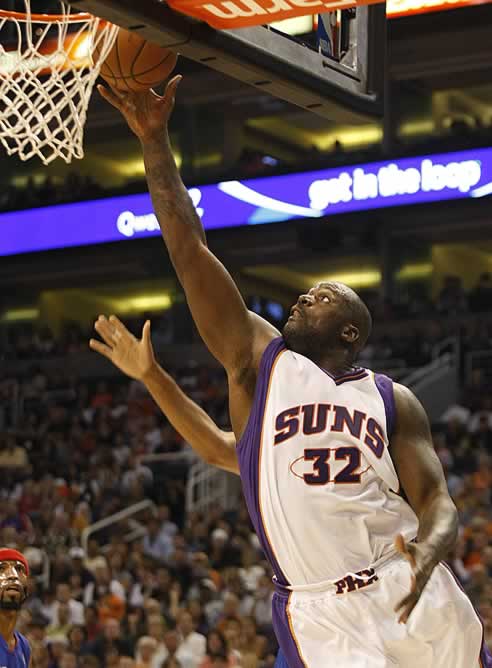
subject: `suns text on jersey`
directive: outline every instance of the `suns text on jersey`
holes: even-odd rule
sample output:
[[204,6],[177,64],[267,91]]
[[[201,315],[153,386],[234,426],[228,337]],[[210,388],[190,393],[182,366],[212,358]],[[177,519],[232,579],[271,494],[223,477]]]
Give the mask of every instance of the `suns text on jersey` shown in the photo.
[[275,419],[275,429],[274,446],[279,445],[286,442],[300,433],[308,436],[324,432],[339,433],[347,433],[359,440],[371,450],[376,457],[380,458],[384,451],[384,431],[377,421],[362,411],[356,409],[352,411],[344,406],[321,403],[316,404],[315,403],[294,406],[280,412]]

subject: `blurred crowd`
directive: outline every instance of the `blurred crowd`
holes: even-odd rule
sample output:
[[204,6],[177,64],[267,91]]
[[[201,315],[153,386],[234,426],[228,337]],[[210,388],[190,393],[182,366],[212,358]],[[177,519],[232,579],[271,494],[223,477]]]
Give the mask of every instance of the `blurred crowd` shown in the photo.
[[[9,324],[0,328],[0,358],[12,360],[39,360],[65,356],[87,351],[89,338],[94,334],[93,325],[98,316],[94,316],[93,320],[85,326],[78,322],[72,321],[64,321],[56,337],[49,325],[39,325],[35,322],[29,321]],[[136,335],[140,335],[143,325],[148,318],[152,323],[153,339],[158,346],[173,343],[192,343],[194,334],[189,315],[188,308],[184,314],[180,308],[176,314],[174,309],[170,312],[165,311],[159,314],[153,313],[145,313],[141,316],[130,318],[122,318],[129,329]]]
[[62,182],[56,181],[48,175],[39,183],[35,181],[33,177],[29,177],[23,187],[13,185],[2,188],[0,192],[0,211],[8,211],[35,208],[42,206],[53,205],[100,198],[109,195],[89,176],[82,176],[75,172],[71,172]]
[[[121,666],[198,668],[273,666],[276,643],[271,624],[272,575],[262,556],[243,504],[227,512],[219,507],[208,508],[207,514],[185,514],[185,484],[192,459],[186,455],[191,451],[160,414],[140,383],[132,381],[84,383],[59,376],[52,378],[40,371],[18,380],[23,401],[23,415],[16,428],[3,432],[0,442],[1,495],[0,504],[0,542],[24,550],[32,570],[32,593],[20,619],[20,630],[27,634],[33,647],[34,666],[50,668]],[[227,389],[221,375],[211,369],[176,370],[180,385],[221,424],[227,421]],[[153,505],[127,520],[103,528],[82,541],[83,531],[90,525],[142,500],[150,500]],[[175,455],[163,463],[146,462],[146,456],[160,454]],[[124,540],[134,530],[136,521],[142,531],[133,541]]]
[[[185,487],[190,464],[189,447],[167,422],[139,382],[124,380],[86,382],[34,369],[15,379],[23,405],[22,418],[0,438],[0,468],[3,481],[0,502],[1,544],[25,550],[33,572],[31,597],[20,617],[20,628],[32,643],[35,668],[224,668],[228,667],[265,668],[272,666],[277,648],[271,621],[272,575],[262,555],[243,504],[227,511],[217,506],[204,513],[185,513]],[[463,389],[463,402],[449,408],[433,429],[436,449],[446,471],[449,487],[460,513],[461,527],[458,547],[450,559],[451,566],[483,617],[487,639],[492,642],[492,520],[490,492],[492,485],[492,388],[477,370]],[[220,425],[228,425],[227,388],[223,375],[214,369],[184,367],[172,371],[179,383]],[[83,540],[84,529],[126,507],[149,498],[154,505],[135,517],[144,534],[125,540],[136,526],[126,521],[96,531]],[[163,464],[149,461],[149,454],[176,454]]]
[[370,295],[365,298],[373,316],[375,327],[368,344],[360,356],[360,364],[370,366],[375,360],[380,365],[391,361],[402,360],[407,368],[417,368],[430,362],[435,356],[437,351],[446,352],[446,342],[455,341],[459,351],[460,358],[465,360],[468,353],[490,349],[492,342],[492,320],[490,316],[490,305],[492,301],[492,276],[485,271],[480,276],[475,286],[469,291],[465,290],[460,277],[451,275],[444,278],[442,287],[434,300],[427,296],[425,291],[408,292],[397,302],[382,301],[378,298],[372,299]]
[[461,400],[447,409],[433,429],[434,444],[445,472],[450,492],[458,508],[461,524],[459,539],[455,551],[448,562],[475,606],[480,611],[489,645],[492,640],[492,512],[491,504],[492,476],[492,385],[481,369],[475,369],[464,385]]
[[[375,293],[362,294],[372,313],[375,324],[374,332],[360,359],[361,364],[369,366],[376,361],[380,368],[397,360],[402,367],[416,368],[431,361],[436,347],[450,337],[455,337],[461,348],[461,353],[488,349],[492,341],[492,320],[487,315],[492,299],[492,275],[483,272],[474,288],[468,292],[464,289],[460,278],[456,276],[446,277],[436,300],[431,300],[422,291],[404,294],[398,301],[381,300]],[[76,322],[65,322],[56,338],[49,327],[28,323],[21,323],[0,327],[0,359],[34,360],[58,357],[87,351],[87,342],[92,335],[93,321],[85,327]],[[158,347],[173,343],[192,343],[200,340],[185,304],[175,304],[173,308],[160,314],[147,313],[126,321],[131,330],[138,336],[146,319],[151,319],[154,342]],[[289,311],[279,303],[253,298],[247,304],[281,330]]]
[[[52,379],[40,372],[21,381],[21,392],[26,396],[25,415],[17,429],[3,435],[0,456],[3,483],[0,505],[1,543],[25,550],[33,572],[31,597],[20,618],[20,628],[31,640],[36,667],[191,667],[272,666],[276,646],[271,623],[272,575],[261,554],[243,504],[231,513],[216,507],[203,514],[184,514],[184,490],[189,464],[170,463],[158,470],[144,462],[146,454],[187,452],[188,448],[164,419],[138,383],[124,381],[112,384],[101,381],[89,384],[61,378]],[[449,408],[434,429],[436,447],[447,474],[449,486],[460,512],[462,527],[458,545],[450,565],[483,615],[487,636],[492,640],[492,587],[489,582],[492,565],[492,518],[490,507],[492,440],[492,390],[477,371],[463,393],[463,403]],[[220,423],[227,422],[226,387],[221,377],[206,369],[180,370],[176,375],[181,385]],[[119,524],[91,535],[84,550],[81,539],[84,528],[122,508],[147,498],[153,500],[155,508],[137,517],[146,535],[128,543],[124,538],[131,527]]]
[[[181,170],[183,180],[189,186],[231,179],[252,178],[335,167],[343,165],[352,165],[382,159],[380,143],[357,149],[346,146],[335,137],[333,143],[324,150],[314,144],[309,147],[297,148],[295,161],[285,160],[280,156],[245,146],[232,166],[224,163],[209,165],[205,160],[199,169],[193,160],[183,162]],[[130,179],[121,187],[111,187],[97,182],[90,176],[73,171],[55,179],[48,175],[40,181],[29,178],[23,186],[5,183],[0,191],[0,212],[38,207],[143,192],[147,190],[146,182],[142,177]],[[469,128],[459,123],[453,123],[446,133],[434,137],[424,136],[416,144],[414,136],[410,143],[394,139],[394,152],[402,157],[476,148],[481,148],[490,142],[490,128]]]

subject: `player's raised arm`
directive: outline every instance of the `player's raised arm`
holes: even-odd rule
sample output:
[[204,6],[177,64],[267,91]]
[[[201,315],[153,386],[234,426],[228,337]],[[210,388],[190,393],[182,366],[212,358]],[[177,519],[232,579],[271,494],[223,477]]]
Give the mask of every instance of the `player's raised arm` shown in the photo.
[[231,277],[222,264],[208,249],[202,224],[179,174],[172,152],[168,132],[168,123],[174,104],[176,89],[181,77],[177,76],[169,82],[164,95],[160,96],[152,91],[141,93],[122,93],[99,87],[101,94],[121,112],[142,144],[147,180],[157,218],[171,259],[183,288],[194,319],[200,333],[210,351],[225,367],[229,375],[236,379],[244,377],[245,371],[256,367],[266,344],[279,333],[264,320],[252,317]]
[[135,338],[117,317],[112,316],[108,319],[100,315],[94,326],[104,342],[90,339],[90,347],[106,357],[118,368],[130,377],[143,382],[159,407],[176,430],[207,463],[234,473],[239,473],[236,451],[236,440],[234,434],[220,429],[206,413],[182,391],[170,375],[165,372],[155,359],[150,337],[150,321],[145,322],[141,339]]
[[421,404],[411,391],[400,385],[395,385],[395,398],[397,417],[396,428],[391,440],[391,454],[402,486],[407,498],[419,521],[417,543],[405,543],[402,536],[396,537],[396,547],[411,564],[414,576],[411,592],[395,609],[400,612],[400,621],[406,622],[411,612],[417,603],[425,585],[435,566],[442,560],[446,558],[456,541],[458,526],[458,513],[449,494],[443,470],[434,448],[427,416]]

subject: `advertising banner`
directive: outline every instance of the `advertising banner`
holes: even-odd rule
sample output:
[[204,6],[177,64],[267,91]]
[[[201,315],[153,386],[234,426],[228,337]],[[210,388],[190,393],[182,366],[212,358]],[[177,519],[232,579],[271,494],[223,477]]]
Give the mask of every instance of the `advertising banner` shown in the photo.
[[[278,176],[222,182],[188,189],[190,196],[206,230],[278,222],[295,219],[325,218],[328,225],[334,215],[381,208],[405,206],[471,197],[475,198],[492,194],[492,147],[460,152],[384,161]],[[53,249],[127,240],[156,236],[160,233],[149,194],[139,194],[4,213],[0,214],[0,255],[5,256]]]

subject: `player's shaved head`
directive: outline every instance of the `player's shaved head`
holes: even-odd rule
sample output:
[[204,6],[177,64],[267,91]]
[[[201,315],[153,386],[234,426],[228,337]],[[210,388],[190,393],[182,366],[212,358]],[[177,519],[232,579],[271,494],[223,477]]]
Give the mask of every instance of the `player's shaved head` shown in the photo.
[[372,328],[372,318],[368,308],[357,293],[351,287],[339,282],[320,283],[320,286],[326,285],[330,287],[339,294],[346,309],[347,318],[359,331],[359,337],[354,346],[354,352],[356,356],[364,347],[370,335]]

